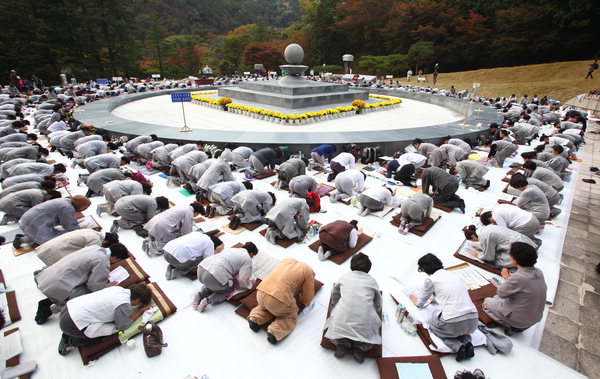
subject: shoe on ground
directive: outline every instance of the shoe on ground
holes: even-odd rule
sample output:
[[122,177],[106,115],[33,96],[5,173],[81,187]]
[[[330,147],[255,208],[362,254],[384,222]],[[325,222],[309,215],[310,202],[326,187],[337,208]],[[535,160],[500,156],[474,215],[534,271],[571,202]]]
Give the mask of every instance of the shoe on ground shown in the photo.
[[466,354],[465,345],[461,345],[456,355],[456,361],[459,362],[465,360],[466,356]]
[[353,357],[355,360],[357,362],[362,364],[364,361],[364,351],[360,349],[354,348],[352,352]]
[[232,230],[236,230],[240,225],[241,224],[241,220],[239,217],[235,216],[234,216],[232,220],[231,220],[229,224],[229,228]]
[[465,359],[470,359],[474,357],[474,347],[471,342],[467,342],[465,345]]
[[95,195],[95,194],[91,189],[87,191],[85,195],[85,197],[90,198],[90,197],[94,197]]
[[176,278],[176,276],[175,267],[170,264],[169,264],[166,269],[166,273],[165,274],[166,280],[172,280]]
[[197,311],[201,313],[204,312],[210,303],[208,299],[209,298],[203,298],[200,302],[197,308]]
[[192,187],[190,183],[186,183],[184,187],[190,194],[194,194],[195,192]]
[[487,180],[486,183],[487,184],[483,187],[486,189],[488,189],[489,188],[491,184],[490,180]]
[[196,311],[201,300],[202,300],[200,292],[199,292],[195,294],[192,305],[192,309]]
[[67,335],[63,334],[62,334],[60,342],[59,341],[58,351],[61,356],[66,356],[69,352],[73,350],[73,346],[69,344],[70,340],[70,339]]
[[249,326],[252,331],[256,333],[259,332],[260,328],[260,325],[250,320],[248,320]]
[[270,334],[272,333],[267,333],[267,340],[270,344],[274,345],[278,342],[274,335]]
[[337,358],[341,358],[346,355],[347,351],[345,347],[341,345],[337,345],[336,347],[334,356]]
[[38,325],[44,324],[46,321],[52,314],[50,307],[52,303],[50,299],[46,298],[47,299],[40,300],[38,303],[38,308],[34,319]]
[[216,214],[216,207],[212,206],[211,208],[210,206],[210,211],[207,211],[208,215],[207,217],[210,218],[214,218]]
[[210,219],[210,214],[212,210],[212,208],[210,204],[206,206],[205,205],[204,209],[206,217],[209,217]]

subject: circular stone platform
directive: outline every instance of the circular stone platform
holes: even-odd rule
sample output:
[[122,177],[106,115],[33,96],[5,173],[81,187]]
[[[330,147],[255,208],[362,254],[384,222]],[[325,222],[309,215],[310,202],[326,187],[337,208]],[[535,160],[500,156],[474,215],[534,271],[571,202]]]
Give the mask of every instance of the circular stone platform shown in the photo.
[[[180,142],[201,140],[221,144],[228,142],[253,147],[288,145],[290,149],[305,150],[322,143],[336,144],[357,143],[363,146],[379,145],[385,154],[390,154],[408,144],[416,137],[437,143],[445,135],[474,138],[477,134],[482,134],[489,123],[498,121],[499,117],[494,110],[482,107],[480,112],[475,112],[472,106],[469,111],[468,127],[461,127],[467,103],[458,99],[436,96],[430,94],[384,90],[370,91],[375,94],[399,97],[404,101],[399,108],[301,125],[277,124],[187,102],[185,108],[188,127],[192,128],[192,132],[180,132],[183,122],[181,103],[171,103],[169,94],[174,90],[163,91],[124,96],[102,100],[80,107],[74,116],[81,121],[108,130],[118,135],[130,136],[156,134],[163,140]],[[208,88],[190,90],[191,92],[204,91]]]

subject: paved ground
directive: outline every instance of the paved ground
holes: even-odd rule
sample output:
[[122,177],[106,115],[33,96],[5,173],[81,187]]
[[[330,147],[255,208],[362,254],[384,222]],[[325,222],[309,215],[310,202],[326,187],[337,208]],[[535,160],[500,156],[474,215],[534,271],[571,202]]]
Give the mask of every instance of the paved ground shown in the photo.
[[[600,176],[589,172],[590,167],[600,167],[600,135],[589,133],[589,131],[600,131],[599,125],[591,122],[588,127],[587,142],[585,149],[585,157],[578,180],[562,256],[560,279],[554,306],[550,309],[544,333],[540,347],[540,351],[592,378],[600,378],[600,275],[595,272],[595,267],[600,261]],[[581,178],[594,178],[598,184],[584,183]]]

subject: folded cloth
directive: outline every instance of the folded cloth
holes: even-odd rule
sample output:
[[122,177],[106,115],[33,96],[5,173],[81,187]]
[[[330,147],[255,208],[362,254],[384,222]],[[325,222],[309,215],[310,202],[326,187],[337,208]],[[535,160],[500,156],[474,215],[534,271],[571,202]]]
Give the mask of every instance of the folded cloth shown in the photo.
[[490,329],[480,322],[477,328],[486,336],[486,347],[489,353],[494,355],[495,353],[507,354],[512,351],[513,345],[512,341],[508,337],[496,330]]

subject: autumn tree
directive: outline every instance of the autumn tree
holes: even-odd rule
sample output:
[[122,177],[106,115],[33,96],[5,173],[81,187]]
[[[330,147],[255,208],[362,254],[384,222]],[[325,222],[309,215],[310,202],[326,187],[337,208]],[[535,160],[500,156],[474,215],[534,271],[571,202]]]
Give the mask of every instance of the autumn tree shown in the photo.
[[256,42],[246,46],[246,47],[243,53],[244,59],[244,63],[250,66],[257,64],[264,64],[265,69],[277,71],[279,65],[283,63],[282,53],[278,47],[278,46],[273,43],[267,42]]

